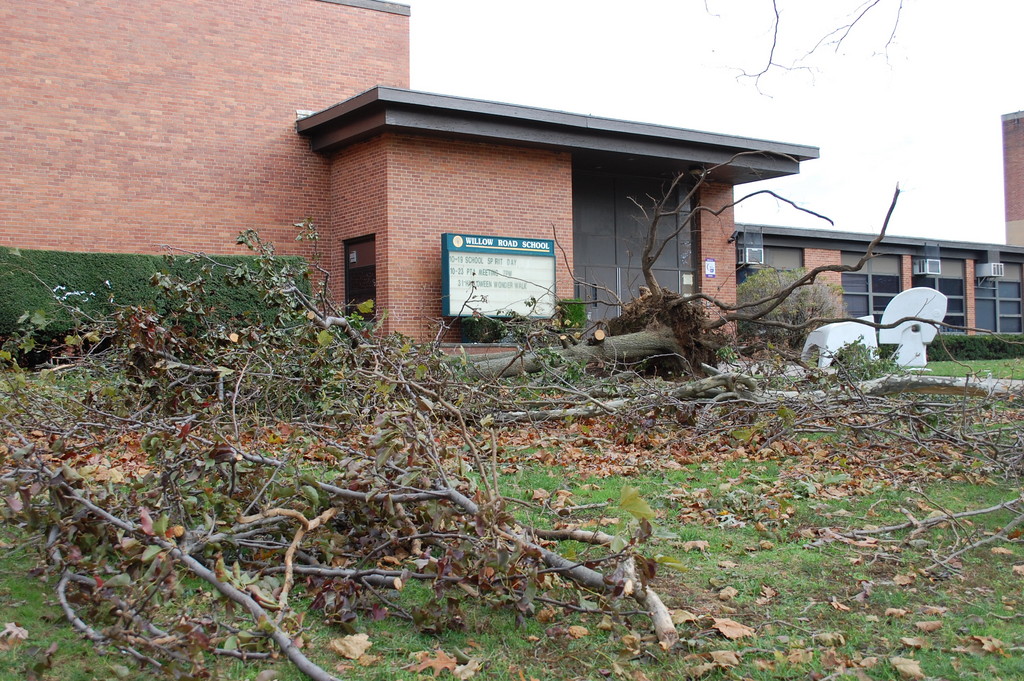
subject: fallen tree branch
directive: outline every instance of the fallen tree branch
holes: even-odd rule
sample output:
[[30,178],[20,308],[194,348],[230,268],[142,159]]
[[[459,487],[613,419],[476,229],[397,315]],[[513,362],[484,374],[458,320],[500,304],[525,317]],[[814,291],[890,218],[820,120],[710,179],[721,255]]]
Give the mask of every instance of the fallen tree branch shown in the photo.
[[536,421],[574,417],[590,417],[605,413],[610,413],[666,399],[687,400],[704,398],[715,399],[724,394],[733,397],[758,401],[754,391],[758,389],[756,382],[749,376],[733,373],[718,373],[718,374],[684,384],[663,392],[653,392],[637,397],[619,399],[602,402],[592,399],[593,403],[581,406],[558,409],[504,412],[493,415],[498,422]]
[[[665,328],[607,337],[603,342],[594,345],[580,344],[555,351],[561,361],[586,363],[601,362],[611,364],[639,362],[660,355],[678,355],[682,351],[670,330]],[[471,373],[482,378],[494,378],[516,376],[540,371],[550,364],[551,352],[529,351],[516,356],[496,359],[485,356],[478,360],[471,360],[469,364]]]

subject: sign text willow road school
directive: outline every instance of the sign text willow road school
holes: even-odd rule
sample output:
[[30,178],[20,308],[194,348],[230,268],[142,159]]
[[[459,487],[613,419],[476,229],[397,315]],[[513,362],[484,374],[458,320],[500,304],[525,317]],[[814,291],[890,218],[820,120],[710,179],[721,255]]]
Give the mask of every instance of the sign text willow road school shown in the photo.
[[555,308],[555,253],[553,240],[457,234],[442,234],[442,264],[443,314],[447,316],[470,316],[477,314],[488,316],[508,316],[513,313],[531,317],[551,317]]

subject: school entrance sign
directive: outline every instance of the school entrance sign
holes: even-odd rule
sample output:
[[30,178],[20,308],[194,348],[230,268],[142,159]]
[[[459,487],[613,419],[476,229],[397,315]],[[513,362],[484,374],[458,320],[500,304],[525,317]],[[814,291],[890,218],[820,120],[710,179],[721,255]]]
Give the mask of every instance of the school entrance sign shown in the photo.
[[442,277],[443,315],[448,316],[508,316],[513,313],[530,317],[549,317],[554,314],[556,298],[555,291],[555,253],[553,240],[446,233],[442,235]]

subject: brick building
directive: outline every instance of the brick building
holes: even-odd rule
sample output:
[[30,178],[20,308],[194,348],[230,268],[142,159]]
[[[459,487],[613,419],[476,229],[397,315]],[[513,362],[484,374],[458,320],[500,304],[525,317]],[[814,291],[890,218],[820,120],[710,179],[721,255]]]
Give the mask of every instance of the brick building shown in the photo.
[[[735,271],[734,249],[725,242],[735,229],[729,204],[735,184],[798,172],[799,162],[818,156],[813,148],[409,91],[408,6],[375,0],[188,0],[174,3],[59,3],[25,0],[0,6],[0,78],[4,93],[0,108],[5,123],[0,164],[0,246],[78,251],[155,253],[167,246],[216,253],[234,252],[237,233],[252,226],[287,252],[302,252],[293,241],[296,221],[311,217],[320,229],[323,257],[339,300],[373,297],[387,313],[385,328],[428,338],[441,312],[440,236],[449,231],[558,241],[556,293],[561,298],[607,291],[626,297],[639,285],[638,257],[641,228],[634,197],[659,196],[673,175],[712,167],[740,154],[737,162],[712,174],[697,200],[720,213],[702,215],[675,239],[658,264],[658,277],[675,290],[710,290],[727,298],[732,295],[732,276],[704,276],[703,263],[713,261],[721,274]],[[596,314],[607,314],[607,295],[600,293]],[[596,286],[576,286],[572,273]]]
[[[702,209],[672,237],[654,268],[659,281],[669,289],[733,298],[737,281],[757,266],[804,266],[849,260],[867,241],[855,235],[735,225],[730,206],[736,185],[796,173],[801,162],[818,157],[817,148],[417,92],[409,89],[409,7],[379,0],[196,0],[144,4],[21,0],[0,6],[0,111],[6,126],[0,141],[0,246],[76,251],[157,253],[166,247],[230,254],[239,231],[253,227],[285,252],[302,253],[293,224],[308,216],[320,229],[321,256],[339,301],[373,298],[386,313],[385,330],[432,338],[442,313],[441,235],[453,233],[556,241],[555,295],[586,299],[592,318],[613,315],[615,298],[628,299],[642,284],[639,261],[651,198],[663,196],[673,177],[686,177],[674,195],[682,220],[699,205]],[[952,296],[951,320],[1007,331],[1020,326],[1020,283],[1024,249],[889,238],[868,271],[835,278],[847,288],[851,311],[877,310],[894,288],[930,282]],[[1007,187],[1024,183],[1024,127],[1020,113],[1005,117]],[[1007,199],[1007,234],[1024,234],[1024,201]],[[692,197],[693,178],[709,170],[708,182]],[[939,262],[941,274],[934,269],[914,270],[923,261]],[[682,223],[660,225],[669,234]]]

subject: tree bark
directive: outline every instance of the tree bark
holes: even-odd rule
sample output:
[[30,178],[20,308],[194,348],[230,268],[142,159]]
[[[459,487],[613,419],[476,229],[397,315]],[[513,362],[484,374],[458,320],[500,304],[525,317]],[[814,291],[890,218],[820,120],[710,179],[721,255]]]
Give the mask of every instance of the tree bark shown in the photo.
[[[607,337],[602,341],[592,345],[582,344],[552,351],[559,357],[568,362],[592,362],[625,363],[636,362],[660,355],[681,355],[682,351],[671,330],[663,326],[639,332]],[[507,377],[539,372],[546,366],[545,354],[534,351],[527,351],[514,356],[497,358],[487,357],[472,362],[471,371],[484,378]]]

